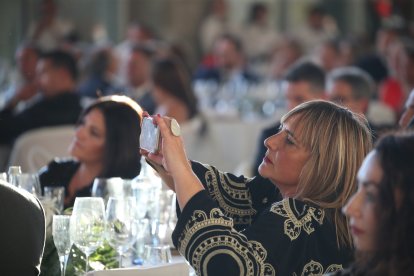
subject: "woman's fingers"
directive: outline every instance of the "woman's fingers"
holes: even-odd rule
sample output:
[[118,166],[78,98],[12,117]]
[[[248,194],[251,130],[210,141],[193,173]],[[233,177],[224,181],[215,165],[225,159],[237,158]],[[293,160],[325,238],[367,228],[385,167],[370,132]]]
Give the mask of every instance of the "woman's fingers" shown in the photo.
[[170,127],[166,124],[170,124],[166,122],[170,120],[170,119],[166,117],[161,117],[158,115],[153,117],[159,128],[162,136],[164,138],[168,136],[171,136],[172,132],[171,134]]

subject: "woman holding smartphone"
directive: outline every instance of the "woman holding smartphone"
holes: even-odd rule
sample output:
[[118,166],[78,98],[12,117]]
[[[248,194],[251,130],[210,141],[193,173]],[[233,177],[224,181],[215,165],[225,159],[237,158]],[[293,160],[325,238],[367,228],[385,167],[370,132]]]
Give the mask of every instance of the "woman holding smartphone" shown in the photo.
[[[300,105],[288,112],[282,119],[282,128],[278,133],[264,140],[268,151],[259,168],[261,177],[251,179],[218,171],[215,167],[188,161],[179,135],[170,129],[170,120],[156,116],[154,118],[161,131],[161,151],[157,154],[143,152],[171,189],[175,190],[180,209],[177,224],[173,234],[173,240],[180,253],[186,258],[199,275],[306,275],[310,273],[316,275],[340,270],[352,260],[352,243],[345,216],[341,212],[341,208],[356,190],[355,179],[358,168],[371,147],[371,135],[364,119],[344,108],[326,101],[312,101]],[[267,185],[262,178],[268,178],[273,183]]]

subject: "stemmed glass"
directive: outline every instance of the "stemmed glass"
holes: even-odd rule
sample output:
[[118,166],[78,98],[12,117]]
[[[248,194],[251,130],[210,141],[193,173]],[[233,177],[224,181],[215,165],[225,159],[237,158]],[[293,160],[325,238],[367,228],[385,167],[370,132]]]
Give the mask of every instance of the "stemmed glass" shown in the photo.
[[109,197],[123,197],[132,193],[128,189],[130,185],[127,180],[117,177],[111,178],[95,178],[93,183],[92,190],[92,197],[99,197],[103,198],[105,203],[108,201]]
[[65,265],[71,246],[69,228],[70,230],[70,216],[64,215],[53,215],[52,233],[54,242],[57,252],[59,256],[61,272],[61,276],[64,276],[65,272]]
[[105,215],[103,198],[95,197],[77,197],[75,200],[74,206],[70,222],[70,239],[79,249],[83,251],[86,256],[86,267],[85,272],[88,272],[90,254],[94,252],[98,247],[102,245],[104,240],[105,220],[104,215]]
[[122,267],[122,256],[133,244],[136,240],[138,235],[138,221],[136,217],[136,210],[135,199],[131,197],[121,198],[110,197],[106,209],[106,235],[108,243],[118,251],[119,257],[119,267]]
[[41,189],[39,180],[37,174],[33,174],[25,173],[24,174],[20,174],[15,176],[15,179],[17,187],[21,188],[38,197],[41,196]]
[[0,172],[0,180],[5,181],[3,182],[8,182],[7,173],[5,172]]

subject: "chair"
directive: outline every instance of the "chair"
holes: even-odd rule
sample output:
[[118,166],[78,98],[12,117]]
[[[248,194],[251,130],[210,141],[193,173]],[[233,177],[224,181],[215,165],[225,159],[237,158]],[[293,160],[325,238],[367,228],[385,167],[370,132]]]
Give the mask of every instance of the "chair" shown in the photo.
[[64,157],[69,156],[68,149],[75,132],[75,126],[70,125],[45,127],[28,131],[19,136],[15,142],[12,149],[9,160],[9,166],[16,165],[21,166],[23,172],[34,173],[47,164],[56,157]]

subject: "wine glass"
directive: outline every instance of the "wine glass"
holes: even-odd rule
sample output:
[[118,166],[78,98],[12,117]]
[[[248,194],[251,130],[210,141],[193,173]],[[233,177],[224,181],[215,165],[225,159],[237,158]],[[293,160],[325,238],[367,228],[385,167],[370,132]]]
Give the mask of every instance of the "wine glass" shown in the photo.
[[38,197],[41,196],[41,189],[39,180],[37,174],[36,174],[22,173],[24,174],[19,174],[15,176],[16,183],[17,187],[21,188]]
[[86,257],[86,267],[85,272],[88,272],[90,254],[94,252],[97,248],[103,244],[104,238],[105,222],[104,213],[105,215],[103,198],[93,197],[76,197],[70,222],[70,239],[79,249],[83,251]]
[[105,203],[108,201],[109,197],[123,197],[131,195],[130,186],[130,181],[117,177],[111,178],[95,178],[93,183],[92,190],[92,197],[99,197],[103,198]]
[[5,172],[0,172],[0,180],[1,180],[8,183],[7,173]]
[[21,174],[22,172],[21,167],[19,166],[10,166],[8,169],[7,176],[8,174],[8,182],[12,185],[17,186],[17,185],[16,181],[15,176]]
[[69,229],[70,223],[70,216],[64,215],[53,215],[52,233],[54,242],[57,252],[59,256],[61,272],[61,276],[64,276],[65,272],[65,265],[71,246]]
[[44,197],[52,202],[55,209],[54,211],[59,213],[59,214],[63,213],[64,205],[65,191],[65,187],[58,186],[58,187],[51,186],[47,186],[45,187],[44,188]]
[[131,197],[121,198],[110,197],[106,209],[106,235],[108,243],[116,249],[119,254],[119,267],[122,267],[122,256],[133,244],[137,238],[138,234],[138,221],[136,217],[136,210],[135,199]]

